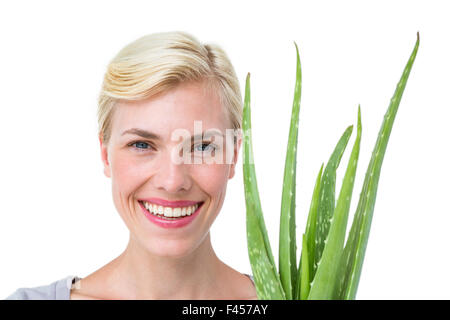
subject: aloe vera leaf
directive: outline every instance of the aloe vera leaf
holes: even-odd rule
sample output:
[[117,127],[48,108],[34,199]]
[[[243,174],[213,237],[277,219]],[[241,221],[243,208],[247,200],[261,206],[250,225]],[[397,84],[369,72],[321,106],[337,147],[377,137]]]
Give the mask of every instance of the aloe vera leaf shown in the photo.
[[299,269],[301,270],[300,275],[301,279],[300,284],[300,297],[299,295],[300,300],[306,300],[309,294],[310,288],[310,282],[309,277],[310,279],[309,270],[310,266],[309,265],[309,256],[307,239],[306,234],[303,234],[302,243],[302,248],[300,265]]
[[317,215],[319,203],[320,188],[322,176],[323,168],[324,164],[322,163],[321,167],[316,180],[309,212],[307,222],[306,228],[305,232],[307,240],[308,250],[309,257],[308,257],[310,268],[309,267],[310,273],[309,271],[310,277],[309,282],[313,281],[312,274],[313,266],[315,254],[314,255],[315,249],[315,238],[317,222]]
[[[306,243],[308,251],[308,273],[309,277],[307,280],[307,287],[309,292],[310,283],[312,280],[312,276],[311,278],[313,268],[314,256],[315,239],[316,221],[319,199],[320,182],[321,180],[323,169],[323,162],[316,179],[311,202],[308,216],[307,221],[305,233],[307,243]],[[302,251],[299,264],[297,280],[295,298],[296,300],[300,299],[301,288],[305,285],[301,276],[302,271],[300,267],[302,263],[302,257],[304,253]]]
[[375,203],[377,190],[381,168],[385,152],[397,111],[412,67],[416,57],[420,41],[418,32],[416,43],[402,74],[383,120],[366,174],[358,205],[346,245],[345,246],[340,269],[342,279],[339,283],[337,294],[340,299],[355,299],[360,277],[369,235]]
[[251,133],[250,91],[250,73],[247,73],[243,114],[243,128],[244,132],[243,139],[244,144],[243,149],[243,171],[245,195],[246,207],[246,217],[247,239],[249,258],[254,277],[256,290],[258,299],[285,299],[285,295],[277,272],[266,229],[259,196],[254,162],[253,159],[253,151]]
[[350,125],[345,131],[338,142],[325,168],[321,181],[319,196],[319,202],[317,215],[315,239],[313,274],[312,276],[314,279],[317,268],[317,266],[321,258],[327,236],[328,236],[329,229],[335,206],[335,193],[336,171],[353,130],[353,125]]
[[296,79],[289,135],[286,155],[281,206],[279,243],[279,267],[281,280],[287,299],[292,300],[295,293],[296,276],[297,270],[296,262],[297,258],[296,253],[296,236],[295,209],[296,203],[295,199],[296,181],[296,166],[298,130],[301,92],[301,68],[299,54],[297,44],[294,42],[296,49],[297,60]]
[[308,299],[318,300],[319,299],[334,299],[334,291],[340,258],[343,251],[349,210],[350,206],[360,148],[361,132],[362,131],[360,107],[358,107],[358,112],[357,135],[348,163],[347,168],[331,223],[330,228],[324,249],[310,291]]

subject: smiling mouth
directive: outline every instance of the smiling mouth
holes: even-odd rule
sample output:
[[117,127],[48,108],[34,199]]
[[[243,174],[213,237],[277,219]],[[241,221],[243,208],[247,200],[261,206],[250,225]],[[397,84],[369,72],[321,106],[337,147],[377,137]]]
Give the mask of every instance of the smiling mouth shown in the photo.
[[201,202],[191,206],[179,207],[174,208],[172,207],[167,207],[150,203],[148,202],[139,200],[138,202],[145,208],[147,212],[161,219],[166,220],[180,220],[186,218],[190,216],[195,212],[196,212],[199,207],[201,207],[204,202]]

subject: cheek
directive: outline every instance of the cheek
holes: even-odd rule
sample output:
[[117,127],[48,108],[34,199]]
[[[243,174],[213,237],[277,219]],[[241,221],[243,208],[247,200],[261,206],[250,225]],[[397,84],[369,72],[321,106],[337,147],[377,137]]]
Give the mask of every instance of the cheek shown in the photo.
[[210,195],[214,196],[222,192],[226,189],[230,167],[229,165],[216,164],[204,165],[201,169],[195,171],[195,175],[197,183],[199,183],[201,189]]
[[142,162],[125,155],[124,153],[116,152],[111,161],[111,175],[113,194],[122,198],[124,198],[120,200],[124,201],[138,189],[145,181],[146,177],[144,172],[150,172]]

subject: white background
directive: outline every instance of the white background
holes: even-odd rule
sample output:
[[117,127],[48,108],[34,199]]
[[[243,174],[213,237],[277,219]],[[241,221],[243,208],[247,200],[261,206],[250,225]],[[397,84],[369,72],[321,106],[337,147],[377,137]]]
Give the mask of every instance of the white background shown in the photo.
[[[247,71],[251,73],[253,139],[256,169],[264,214],[275,258],[278,262],[278,236],[282,180],[295,77],[295,40],[299,47],[303,73],[298,152],[297,191],[297,245],[304,230],[315,178],[322,162],[326,162],[342,132],[351,124],[356,125],[357,107],[361,104],[363,132],[359,163],[351,210],[353,215],[372,150],[387,107],[416,40],[416,32],[420,31],[421,43],[394,125],[382,168],[372,226],[357,299],[449,299],[450,269],[449,151],[450,65],[450,25],[445,1],[291,1],[262,2],[240,1],[76,1],[13,1],[0,4],[0,255],[0,297],[5,297],[17,288],[45,285],[69,275],[86,276],[119,255],[127,245],[128,233],[112,202],[110,180],[103,175],[97,136],[96,102],[106,65],[122,46],[148,33],[178,30],[189,32],[204,43],[215,42],[225,49],[235,67],[243,94]],[[214,249],[223,261],[241,272],[252,273],[247,254],[241,153],[236,176],[229,183],[224,206],[211,231]],[[339,191],[351,146],[342,159],[337,181]],[[356,129],[348,145],[353,145]]]

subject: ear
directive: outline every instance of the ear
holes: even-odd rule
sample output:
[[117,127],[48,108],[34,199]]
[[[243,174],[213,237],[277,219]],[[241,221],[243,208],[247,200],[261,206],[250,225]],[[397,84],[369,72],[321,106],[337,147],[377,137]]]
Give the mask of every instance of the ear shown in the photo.
[[99,138],[101,153],[101,157],[104,167],[104,172],[105,176],[110,178],[111,176],[111,172],[110,165],[108,159],[108,152],[107,145],[105,145],[103,140],[103,136],[100,132],[99,137]]
[[237,141],[234,146],[234,154],[233,161],[230,168],[229,175],[228,179],[232,179],[234,177],[235,173],[235,168],[237,163],[240,150],[242,141],[242,139],[241,135],[238,135],[237,137]]

